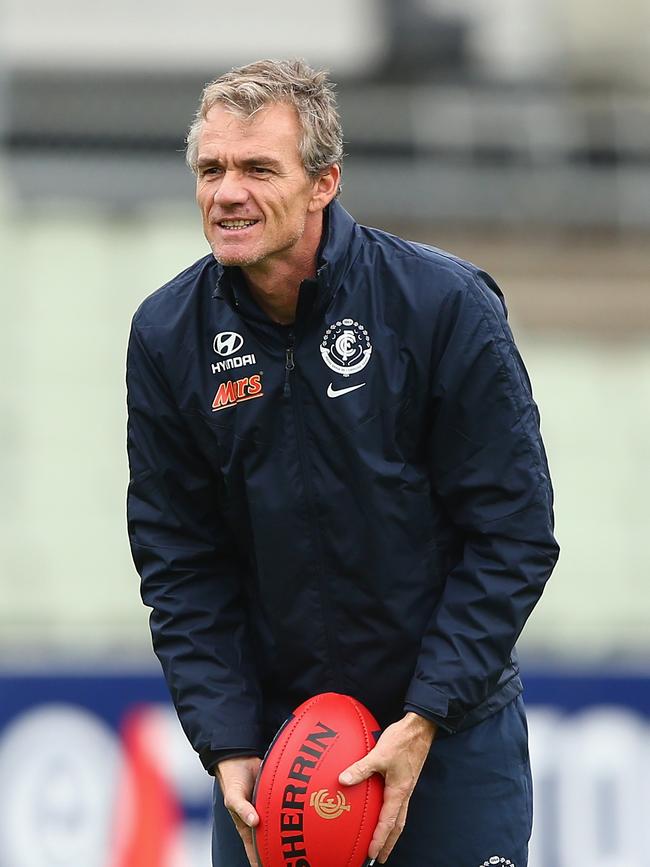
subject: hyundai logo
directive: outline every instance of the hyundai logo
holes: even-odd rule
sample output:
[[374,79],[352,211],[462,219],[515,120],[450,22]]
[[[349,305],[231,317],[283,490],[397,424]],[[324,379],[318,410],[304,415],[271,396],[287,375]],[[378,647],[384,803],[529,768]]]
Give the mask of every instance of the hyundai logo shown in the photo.
[[215,335],[213,346],[214,352],[223,357],[229,356],[240,350],[244,343],[244,339],[240,334],[233,332],[222,332]]

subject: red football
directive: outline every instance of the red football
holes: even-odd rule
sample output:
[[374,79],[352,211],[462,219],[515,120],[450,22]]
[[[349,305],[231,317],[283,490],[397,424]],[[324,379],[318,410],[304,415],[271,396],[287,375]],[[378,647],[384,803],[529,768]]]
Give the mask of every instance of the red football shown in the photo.
[[323,692],[298,707],[281,728],[268,750],[260,769],[253,798],[260,822],[253,832],[260,867],[363,867],[367,862],[368,849],[383,801],[383,779],[378,773],[358,785],[344,787],[338,781],[338,776],[345,768],[368,753],[376,743],[381,728],[373,716],[361,703],[349,696]]

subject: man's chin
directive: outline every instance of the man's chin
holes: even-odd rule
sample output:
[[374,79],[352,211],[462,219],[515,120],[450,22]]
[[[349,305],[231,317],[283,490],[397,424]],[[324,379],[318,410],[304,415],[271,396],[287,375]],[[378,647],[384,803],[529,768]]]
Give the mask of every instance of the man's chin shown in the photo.
[[254,251],[239,250],[230,250],[213,247],[212,250],[214,258],[224,267],[246,267],[254,265],[258,263],[262,257]]

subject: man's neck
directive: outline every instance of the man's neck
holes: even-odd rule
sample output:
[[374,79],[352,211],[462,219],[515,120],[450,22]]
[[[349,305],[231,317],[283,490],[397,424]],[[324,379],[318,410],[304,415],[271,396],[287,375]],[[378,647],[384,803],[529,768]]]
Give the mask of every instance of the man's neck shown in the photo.
[[261,308],[272,320],[281,324],[290,324],[295,320],[295,316],[300,286],[304,279],[315,278],[317,269],[317,258],[323,225],[322,219],[306,232],[301,241],[291,252],[289,256],[247,268],[242,268],[243,275],[252,297]]
[[247,286],[254,300],[259,306],[273,321],[283,324],[290,324],[295,320],[295,316],[300,286],[303,280],[315,277],[316,271],[316,254],[310,263],[305,263],[299,268],[293,267],[288,263],[280,263],[275,267],[261,272],[256,269],[242,269]]

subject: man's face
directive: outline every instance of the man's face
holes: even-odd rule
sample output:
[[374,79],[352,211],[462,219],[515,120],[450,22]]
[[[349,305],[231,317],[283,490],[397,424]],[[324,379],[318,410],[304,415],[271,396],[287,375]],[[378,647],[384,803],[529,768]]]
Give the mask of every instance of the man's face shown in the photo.
[[290,255],[303,237],[307,221],[314,218],[322,208],[313,206],[318,183],[306,175],[298,149],[300,126],[295,110],[289,105],[278,103],[258,111],[251,120],[242,120],[218,103],[209,110],[199,135],[196,197],[202,214],[204,232],[216,259],[224,265],[251,266],[269,263]]

